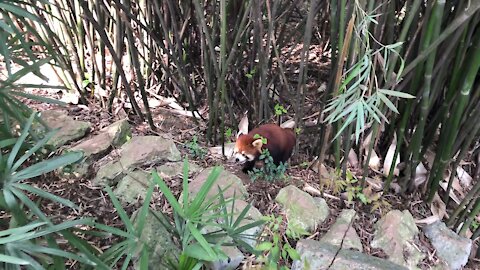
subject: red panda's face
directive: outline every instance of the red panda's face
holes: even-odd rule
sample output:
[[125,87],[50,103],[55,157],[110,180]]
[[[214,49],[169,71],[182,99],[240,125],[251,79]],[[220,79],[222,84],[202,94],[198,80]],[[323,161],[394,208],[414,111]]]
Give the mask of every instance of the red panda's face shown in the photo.
[[242,164],[248,161],[252,161],[256,159],[260,155],[263,143],[261,139],[255,139],[251,136],[245,135],[240,135],[237,139],[233,153],[233,157],[236,163]]

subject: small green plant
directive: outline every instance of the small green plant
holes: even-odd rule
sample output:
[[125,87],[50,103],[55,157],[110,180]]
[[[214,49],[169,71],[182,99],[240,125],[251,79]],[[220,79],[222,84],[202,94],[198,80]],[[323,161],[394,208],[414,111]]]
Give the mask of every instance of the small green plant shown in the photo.
[[193,157],[194,158],[198,158],[203,159],[207,153],[207,150],[202,147],[198,144],[197,137],[198,136],[193,136],[192,141],[188,142],[186,145],[187,149],[188,147],[189,152]]
[[277,103],[274,107],[275,114],[276,116],[280,116],[287,113],[287,111],[282,105],[278,104]]
[[[214,167],[196,195],[192,196],[189,191],[188,170],[188,162],[185,158],[183,174],[183,193],[177,200],[171,190],[155,171],[152,177],[173,210],[173,222],[161,212],[152,212],[169,233],[170,232],[180,245],[181,254],[177,261],[171,261],[167,268],[178,270],[201,269],[205,262],[221,260],[227,258],[220,248],[223,245],[233,245],[238,246],[252,253],[256,251],[244,240],[254,237],[245,233],[249,229],[263,224],[265,220],[259,220],[248,223],[242,223],[250,209],[251,205],[244,207],[239,213],[235,212],[235,195],[231,198],[225,198],[223,193],[229,186],[222,189],[215,187],[215,183],[221,173],[222,167]],[[211,194],[212,188],[218,189],[218,193]]]
[[278,166],[273,162],[273,158],[270,154],[268,149],[264,149],[260,155],[259,159],[263,164],[262,168],[253,168],[253,172],[249,172],[250,178],[254,181],[260,179],[266,180],[270,182],[278,180],[284,180],[286,177],[285,173],[287,168],[287,164],[281,162]]
[[248,79],[252,79],[256,72],[256,68],[252,69],[248,74],[247,72],[245,75]]
[[262,144],[265,144],[263,145],[267,144],[267,139],[262,136],[258,134],[256,134],[252,137],[255,139],[260,139],[262,140]]
[[233,132],[231,128],[227,128],[225,131],[225,137],[226,137],[228,142],[230,143],[231,142],[231,138],[233,134]]
[[[259,258],[259,261],[263,262],[267,268],[264,269],[289,269],[286,265],[282,265],[279,267],[280,258],[286,264],[294,260],[299,260],[300,256],[296,250],[289,243],[287,238],[282,239],[281,232],[283,222],[283,218],[280,216],[277,217],[272,214],[272,215],[264,217],[265,222],[266,220],[265,232],[262,236],[267,239],[256,246],[256,250],[263,253]],[[289,228],[288,225],[285,233],[288,238],[297,239],[303,234],[309,234],[301,230]]]

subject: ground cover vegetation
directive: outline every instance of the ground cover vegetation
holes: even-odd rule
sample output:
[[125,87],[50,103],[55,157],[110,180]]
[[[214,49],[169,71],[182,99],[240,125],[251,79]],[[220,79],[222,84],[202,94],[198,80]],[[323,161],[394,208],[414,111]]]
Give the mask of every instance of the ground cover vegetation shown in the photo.
[[[369,211],[378,214],[392,205],[383,195],[394,194],[400,198],[420,197],[426,204],[441,202],[446,209],[435,214],[461,235],[476,239],[480,236],[479,216],[480,212],[480,79],[480,1],[361,0],[201,1],[58,0],[22,1],[5,0],[0,3],[0,55],[2,59],[0,87],[0,227],[0,263],[7,269],[19,269],[22,264],[34,269],[75,267],[106,269],[117,267],[127,269],[133,256],[139,254],[141,269],[146,269],[149,255],[142,241],[142,230],[154,190],[160,189],[172,209],[171,215],[156,215],[176,237],[182,252],[169,266],[174,269],[199,269],[206,263],[223,257],[218,245],[241,245],[269,265],[287,265],[298,256],[291,244],[299,237],[281,237],[278,217],[272,216],[264,220],[270,229],[271,237],[252,250],[239,236],[242,232],[259,224],[240,225],[248,207],[235,219],[225,206],[230,202],[219,192],[216,203],[206,198],[220,172],[215,169],[196,198],[174,196],[169,186],[153,172],[153,183],[135,217],[125,210],[108,187],[105,191],[122,224],[116,227],[98,222],[92,216],[65,220],[47,214],[40,201],[49,200],[72,209],[80,207],[70,200],[57,196],[34,183],[43,179],[57,179],[58,172],[81,159],[81,154],[73,152],[54,156],[55,150],[46,143],[56,133],[44,128],[34,109],[39,104],[73,104],[102,109],[113,115],[124,113],[133,124],[147,123],[150,133],[161,129],[155,119],[158,107],[164,106],[189,118],[199,128],[185,144],[186,154],[197,160],[206,160],[209,146],[220,146],[225,153],[245,110],[252,125],[295,119],[298,142],[289,166],[272,167],[268,153],[262,155],[267,171],[255,170],[252,178],[267,180],[273,187],[275,180],[284,179],[285,170],[314,170],[317,187],[335,194],[347,192],[348,201],[370,206]],[[220,225],[222,233],[205,233],[202,229],[220,216],[225,222]],[[59,85],[32,83],[21,79],[30,74],[46,80],[55,77]],[[109,236],[112,242],[100,252],[92,239]],[[379,190],[372,193],[370,179],[382,178]],[[325,166],[333,168],[333,176],[327,181],[322,173]],[[186,162],[182,190],[188,191],[188,166]],[[465,182],[458,172],[459,168],[471,178]],[[232,242],[222,241],[227,235]],[[211,219],[202,217],[211,212]]]

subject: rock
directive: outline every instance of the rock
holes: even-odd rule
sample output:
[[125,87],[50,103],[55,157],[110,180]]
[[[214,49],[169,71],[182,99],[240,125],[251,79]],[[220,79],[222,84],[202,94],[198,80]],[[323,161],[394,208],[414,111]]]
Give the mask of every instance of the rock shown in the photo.
[[438,221],[424,227],[423,231],[430,240],[432,244],[435,248],[439,257],[447,263],[450,269],[460,269],[467,264],[469,256],[471,251],[472,245],[472,240],[458,235],[447,227],[443,222]]
[[120,150],[120,157],[119,161],[113,161],[100,168],[93,182],[98,185],[108,184],[111,185],[117,182],[130,171],[132,171],[138,166],[146,166],[163,161],[179,161],[181,157],[179,152],[174,143],[173,140],[167,139],[157,136],[139,136],[133,138],[122,146]]
[[243,260],[244,259],[244,255],[243,254],[237,247],[233,246],[222,246],[221,249],[225,254],[228,258],[229,259],[214,262],[210,262],[206,263],[209,269],[214,270],[232,270],[237,269],[237,268]]
[[173,140],[164,138],[159,136],[138,136],[133,138],[121,147],[121,156],[120,161],[125,168],[130,168],[141,165],[141,166],[145,166],[157,163],[161,161],[181,161],[181,155]]
[[131,137],[131,131],[130,126],[127,119],[123,119],[116,122],[100,130],[98,135],[96,135],[85,141],[71,148],[72,151],[80,151],[84,152],[84,157],[88,159],[91,156],[102,155],[112,146],[118,147],[119,146],[126,142],[129,137]]
[[[240,178],[233,174],[225,170],[222,170],[217,179],[215,183],[209,192],[206,198],[211,198],[218,194],[218,187],[225,191],[223,194],[225,198],[232,198],[235,193],[235,198],[242,199],[247,196],[247,191]],[[189,186],[189,193],[192,198],[197,194],[202,186],[205,182],[212,171],[213,167],[205,169],[197,176],[192,180]]]
[[376,248],[381,248],[389,256],[389,260],[398,264],[404,265],[410,269],[418,269],[417,265],[425,256],[414,246],[412,242],[419,232],[412,215],[408,210],[401,211],[397,210],[393,210],[388,213],[378,221],[375,225],[374,239],[371,243],[371,247]]
[[113,185],[115,184],[124,176],[131,170],[127,168],[124,168],[120,162],[110,162],[100,168],[97,173],[95,178],[93,179],[92,183],[96,185]]
[[[180,254],[180,250],[172,240],[172,236],[156,218],[155,216],[149,213],[146,218],[145,224],[141,236],[141,241],[146,244],[149,252],[149,257],[148,269],[161,269],[167,263],[169,259],[176,261]],[[139,253],[136,253],[135,264],[135,269],[140,269]],[[134,226],[136,227],[138,223],[137,215],[140,210],[138,210],[132,215],[134,218]]]
[[315,270],[320,269],[343,270],[349,270],[353,269],[358,270],[382,270],[386,269],[393,270],[407,270],[408,268],[404,267],[380,258],[367,255],[355,250],[342,249],[338,251],[339,247],[330,244],[308,239],[303,239],[297,242],[296,250],[301,255],[301,260],[294,261],[291,270]]
[[292,185],[290,185],[280,190],[275,200],[283,207],[286,213],[288,221],[288,227],[297,228],[311,232],[315,230],[318,224],[323,222],[328,216],[330,211],[324,199],[320,198],[313,198],[312,196]]
[[48,144],[56,148],[64,145],[72,141],[77,140],[85,136],[86,132],[91,128],[91,124],[87,122],[75,120],[62,111],[52,110],[48,110],[41,113],[41,119],[46,123],[49,128],[54,129],[59,129],[53,137],[49,140]]
[[[160,176],[164,178],[168,178],[176,176],[183,176],[183,169],[184,163],[182,162],[168,162],[156,168],[157,171],[159,175]],[[193,163],[189,163],[189,174],[193,174],[198,173],[201,169],[199,166]]]
[[128,173],[127,175],[120,180],[114,192],[118,199],[123,202],[132,204],[136,202],[139,198],[144,199],[151,181],[151,174],[147,172],[141,170],[137,170]]
[[[358,250],[362,252],[363,248],[360,237],[357,234],[355,230],[352,225],[353,224],[352,220],[356,214],[355,210],[351,209],[344,209],[340,214],[336,221],[328,231],[322,238],[320,242],[324,243],[328,243],[336,246],[340,246],[342,244],[342,249],[354,249]],[[343,245],[342,243],[343,238]]]

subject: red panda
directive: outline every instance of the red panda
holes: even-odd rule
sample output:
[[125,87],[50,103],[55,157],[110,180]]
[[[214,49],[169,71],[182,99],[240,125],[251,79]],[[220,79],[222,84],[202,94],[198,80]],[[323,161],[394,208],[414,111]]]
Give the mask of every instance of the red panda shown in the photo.
[[[282,162],[286,162],[292,154],[296,142],[296,138],[293,129],[287,128],[283,128],[275,124],[265,124],[254,129],[247,134],[240,134],[237,139],[233,153],[234,161],[240,164],[244,164],[243,171],[245,174],[252,170],[259,158],[263,149],[268,149],[274,163],[278,166]],[[257,134],[266,139],[266,144],[263,143],[262,138],[255,138],[256,133]]]

